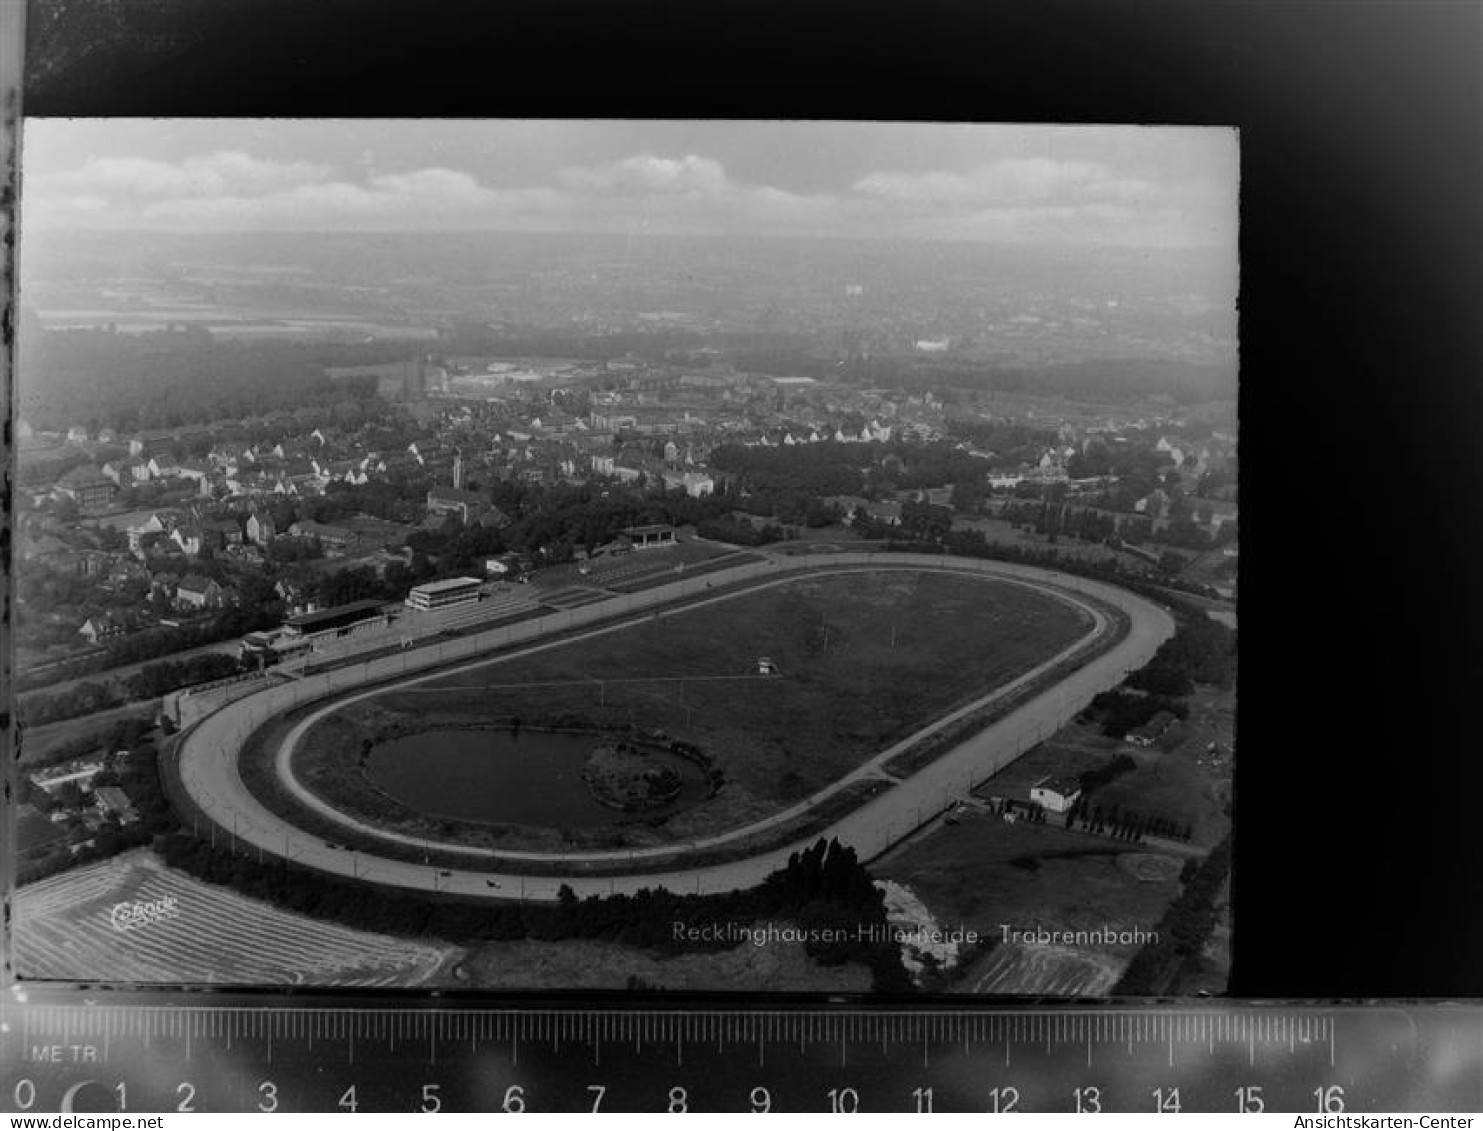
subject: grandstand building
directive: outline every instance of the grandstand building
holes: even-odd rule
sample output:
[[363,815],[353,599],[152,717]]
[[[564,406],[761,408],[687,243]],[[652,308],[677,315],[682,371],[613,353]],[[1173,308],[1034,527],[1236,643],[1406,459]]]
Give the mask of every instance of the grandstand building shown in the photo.
[[376,600],[363,600],[333,608],[290,617],[283,625],[285,636],[309,639],[345,635],[354,630],[375,623],[387,623],[389,618],[383,608],[383,602]]
[[459,605],[477,602],[480,596],[480,579],[461,577],[427,583],[413,587],[405,600],[406,607],[420,611],[429,611]]

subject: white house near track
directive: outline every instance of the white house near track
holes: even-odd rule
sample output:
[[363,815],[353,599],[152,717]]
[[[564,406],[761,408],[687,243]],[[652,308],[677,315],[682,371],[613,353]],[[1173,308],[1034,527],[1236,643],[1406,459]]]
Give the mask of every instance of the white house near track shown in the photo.
[[1030,791],[1030,800],[1052,812],[1061,813],[1069,809],[1081,793],[1080,785],[1075,779],[1046,777],[1033,784]]

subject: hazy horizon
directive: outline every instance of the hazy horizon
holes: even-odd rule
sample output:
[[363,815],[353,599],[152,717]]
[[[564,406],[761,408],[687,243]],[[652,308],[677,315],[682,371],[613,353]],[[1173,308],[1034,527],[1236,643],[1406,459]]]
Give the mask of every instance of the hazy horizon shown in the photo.
[[1234,256],[1239,157],[1235,130],[1223,127],[1049,126],[836,122],[122,120],[27,120],[22,143],[23,221],[33,231],[245,232],[249,231],[468,232],[778,236],[1202,250]]

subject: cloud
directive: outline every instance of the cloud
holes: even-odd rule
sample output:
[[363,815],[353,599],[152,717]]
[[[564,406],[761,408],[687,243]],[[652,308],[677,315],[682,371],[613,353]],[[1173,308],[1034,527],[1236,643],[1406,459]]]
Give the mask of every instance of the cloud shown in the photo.
[[380,230],[421,230],[536,219],[560,209],[556,195],[548,190],[493,190],[482,185],[469,174],[443,167],[369,177],[363,184],[340,180],[301,185],[255,197],[238,195],[155,201],[138,213],[146,224],[194,228],[240,229],[361,228]]
[[734,191],[723,166],[717,161],[691,154],[679,159],[657,157],[646,153],[596,167],[568,167],[558,174],[559,182],[571,190],[642,194],[655,193],[660,194],[683,193],[717,196]]
[[375,230],[421,230],[518,227],[695,232],[818,223],[831,215],[830,201],[733,181],[719,161],[695,154],[673,157],[644,153],[593,166],[567,166],[552,176],[552,184],[495,189],[464,170],[438,166],[374,174],[360,164],[352,176],[336,176],[328,166],[304,162],[272,162],[231,150],[173,162],[127,158],[91,159],[76,169],[37,178],[27,186],[32,221],[43,226],[82,221],[97,225],[105,202],[108,225],[189,230],[360,228]]
[[1055,199],[1121,197],[1158,191],[1150,183],[1117,175],[1110,167],[1096,162],[1042,158],[1016,158],[988,163],[966,173],[935,171],[920,173],[874,172],[856,181],[853,187],[857,193],[905,204],[983,206],[1039,203]]
[[841,219],[839,198],[828,194],[801,194],[766,185],[750,184],[732,178],[720,161],[693,154],[672,158],[646,153],[595,166],[569,166],[556,176],[574,211],[585,223],[619,229],[639,227],[652,232],[696,233],[729,232],[832,231]]
[[786,234],[1104,244],[1208,243],[1234,230],[1234,198],[1199,183],[1157,182],[1102,161],[1013,156],[961,170],[874,170],[835,191],[801,192],[738,179],[717,158],[693,151],[664,154],[646,151],[592,164],[551,166],[540,183],[495,187],[466,170],[439,164],[376,172],[362,151],[342,169],[309,160],[271,160],[226,149],[171,161],[130,157],[92,157],[75,167],[27,178],[23,203],[28,223],[36,226],[193,231],[311,230],[388,231],[518,230],[699,234]]
[[209,155],[187,158],[175,164],[147,158],[107,157],[90,159],[79,168],[40,179],[38,189],[89,195],[114,194],[143,198],[167,196],[201,198],[239,194],[258,194],[325,179],[330,167],[310,162],[283,162],[258,159],[240,151],[221,151]]
[[878,224],[919,238],[1126,246],[1171,246],[1207,242],[1222,225],[1196,222],[1199,212],[1210,220],[1207,195],[1195,185],[1160,183],[1125,172],[1105,162],[1038,158],[1005,158],[962,172],[874,172],[856,180],[853,186],[857,199],[873,203]]

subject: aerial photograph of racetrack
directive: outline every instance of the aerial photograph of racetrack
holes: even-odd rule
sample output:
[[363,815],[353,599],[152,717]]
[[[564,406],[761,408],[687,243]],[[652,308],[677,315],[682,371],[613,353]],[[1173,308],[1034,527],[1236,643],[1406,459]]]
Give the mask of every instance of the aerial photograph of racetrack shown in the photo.
[[10,962],[35,982],[664,993],[1112,996],[1222,994],[1228,979],[1236,691],[1236,137],[1228,130],[710,122],[89,122],[29,123],[18,347]]

